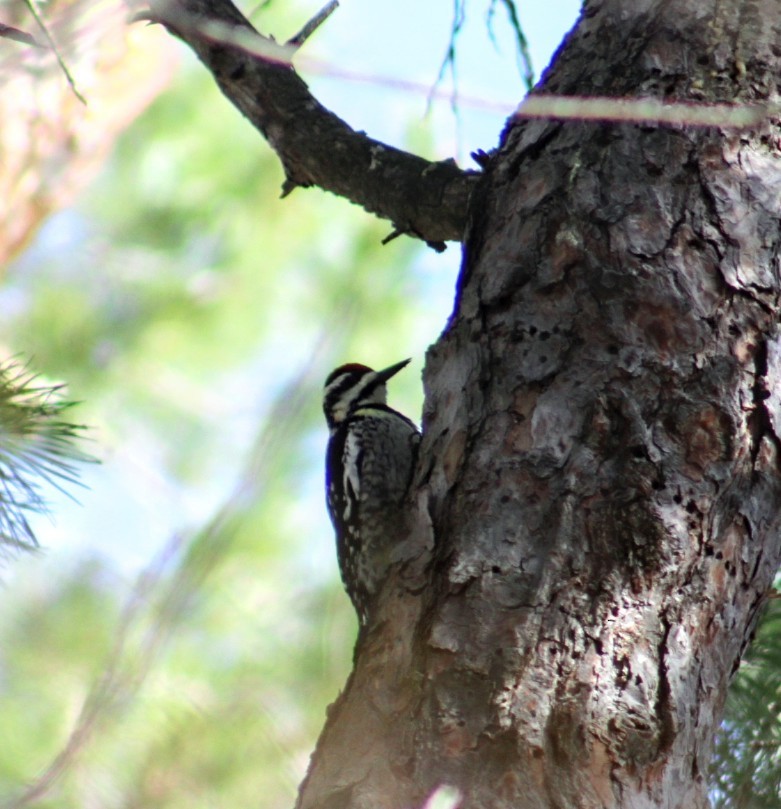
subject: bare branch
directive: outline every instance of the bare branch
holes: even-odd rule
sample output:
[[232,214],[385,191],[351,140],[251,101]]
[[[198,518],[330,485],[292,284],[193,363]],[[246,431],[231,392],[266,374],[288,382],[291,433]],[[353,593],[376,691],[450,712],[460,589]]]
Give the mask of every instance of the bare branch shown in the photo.
[[355,131],[317,101],[289,64],[296,47],[283,46],[259,34],[229,0],[151,0],[148,18],[161,23],[190,46],[213,75],[223,93],[257,127],[280,157],[287,177],[282,192],[289,193],[297,186],[317,186],[350,200],[371,213],[391,221],[397,231],[418,237],[441,250],[446,241],[460,241],[465,227],[468,201],[480,175],[460,170],[453,161],[432,162],[384,144]]
[[466,7],[465,0],[454,0],[453,17],[449,41],[436,80],[429,93],[428,99],[427,112],[430,111],[433,100],[449,68],[452,86],[450,97],[450,106],[457,124],[459,123],[459,106],[458,81],[456,63],[456,41],[466,21]]
[[299,32],[287,42],[287,46],[292,46],[299,49],[309,37],[326,21],[339,5],[338,0],[331,0],[312,18],[311,18]]

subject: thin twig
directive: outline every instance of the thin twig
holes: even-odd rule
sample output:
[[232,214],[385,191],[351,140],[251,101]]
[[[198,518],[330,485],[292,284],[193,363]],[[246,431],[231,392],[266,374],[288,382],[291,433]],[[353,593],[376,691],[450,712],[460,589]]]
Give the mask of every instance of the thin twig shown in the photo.
[[534,73],[532,65],[528,42],[521,26],[519,15],[514,0],[501,0],[504,6],[509,18],[511,26],[515,34],[519,66],[522,72],[527,91],[531,91],[534,85]]
[[66,64],[63,59],[56,44],[38,11],[34,0],[25,0],[26,5],[43,33],[55,55],[59,65],[63,73],[75,96],[86,106],[87,101],[78,90]]
[[305,24],[303,28],[286,43],[289,46],[297,49],[301,47],[304,43],[328,18],[339,7],[339,0],[330,0],[322,9]]
[[404,235],[404,231],[395,228],[392,232],[382,239],[381,244],[385,246],[400,236]]
[[449,42],[436,79],[428,94],[425,114],[428,115],[431,111],[434,99],[438,94],[438,89],[444,78],[446,72],[449,68],[451,79],[451,91],[449,95],[450,105],[455,127],[455,134],[457,153],[461,152],[462,136],[462,122],[459,101],[459,85],[456,61],[456,41],[466,21],[466,0],[454,0],[453,9],[453,19]]
[[432,102],[449,66],[451,75],[452,89],[450,96],[451,108],[456,118],[458,114],[458,83],[456,65],[456,53],[455,48],[456,40],[465,22],[465,0],[454,0],[453,21],[451,27],[450,39],[436,79],[429,93],[426,113],[430,112]]

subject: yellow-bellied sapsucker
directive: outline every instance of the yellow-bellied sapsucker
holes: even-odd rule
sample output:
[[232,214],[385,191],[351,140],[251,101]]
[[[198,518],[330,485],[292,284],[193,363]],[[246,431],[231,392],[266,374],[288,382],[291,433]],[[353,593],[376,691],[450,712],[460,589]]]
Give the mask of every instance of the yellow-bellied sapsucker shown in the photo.
[[330,433],[326,459],[326,485],[328,509],[336,532],[337,555],[344,586],[353,603],[362,626],[368,622],[373,601],[385,578],[401,522],[400,510],[409,487],[421,436],[415,425],[407,417],[387,406],[386,382],[410,362],[406,360],[381,371],[375,371],[361,364],[349,364],[338,367],[325,380],[323,406]]

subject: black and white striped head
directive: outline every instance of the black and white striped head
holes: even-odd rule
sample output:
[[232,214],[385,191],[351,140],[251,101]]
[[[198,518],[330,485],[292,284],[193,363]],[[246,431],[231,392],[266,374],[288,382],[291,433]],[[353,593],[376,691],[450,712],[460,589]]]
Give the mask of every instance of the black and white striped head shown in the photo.
[[349,414],[359,407],[369,404],[385,404],[387,399],[386,381],[409,363],[411,359],[407,359],[380,371],[375,371],[365,365],[353,363],[340,366],[330,373],[325,382],[323,401],[323,407],[330,432],[334,433]]

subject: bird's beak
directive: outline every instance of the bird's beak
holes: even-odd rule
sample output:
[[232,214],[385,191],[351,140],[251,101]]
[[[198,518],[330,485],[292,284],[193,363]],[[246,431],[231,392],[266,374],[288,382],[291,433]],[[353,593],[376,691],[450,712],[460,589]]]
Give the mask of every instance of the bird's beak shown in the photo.
[[380,371],[376,372],[377,378],[384,383],[410,363],[411,357]]

